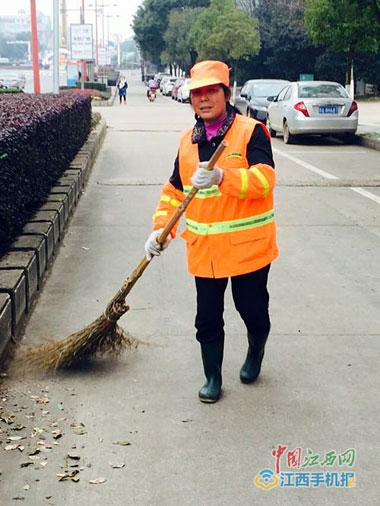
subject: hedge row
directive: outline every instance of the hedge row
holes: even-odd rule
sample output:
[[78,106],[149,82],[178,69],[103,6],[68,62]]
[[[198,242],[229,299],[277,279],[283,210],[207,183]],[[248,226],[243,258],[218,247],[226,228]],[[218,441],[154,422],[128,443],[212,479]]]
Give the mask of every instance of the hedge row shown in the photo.
[[12,88],[0,87],[0,93],[8,94],[15,93],[22,93],[23,91],[22,89],[18,88]]
[[87,97],[66,94],[37,96],[25,94],[0,95],[0,256],[4,254],[28,221],[45,201],[52,187],[66,169],[85,141],[90,131],[91,121],[91,100]]
[[[94,89],[102,92],[106,92],[107,90],[107,85],[104,83],[92,81],[86,81],[83,83],[85,89]],[[81,86],[81,82],[78,81],[76,84],[76,87],[80,88]]]

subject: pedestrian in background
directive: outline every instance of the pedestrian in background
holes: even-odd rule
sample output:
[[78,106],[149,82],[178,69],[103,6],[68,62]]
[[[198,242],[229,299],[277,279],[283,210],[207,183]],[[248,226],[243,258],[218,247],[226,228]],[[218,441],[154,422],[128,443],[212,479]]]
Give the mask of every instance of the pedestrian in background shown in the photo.
[[119,103],[121,104],[124,99],[124,103],[126,103],[126,97],[128,85],[126,80],[124,77],[120,77],[120,78],[117,84],[118,91],[119,97]]
[[[182,235],[187,244],[188,270],[194,276],[197,295],[197,311],[195,321],[196,337],[200,344],[206,382],[199,392],[199,399],[203,402],[214,403],[220,398],[222,383],[222,365],[224,349],[224,294],[230,277],[234,304],[246,326],[248,338],[248,350],[245,361],[240,371],[240,378],[243,383],[253,383],[259,376],[266,342],[270,331],[269,302],[267,283],[271,262],[278,256],[274,215],[273,191],[275,183],[275,175],[270,136],[265,126],[256,120],[243,116],[230,104],[229,69],[222,61],[205,61],[197,63],[191,70],[190,97],[196,120],[195,126],[182,134],[173,172],[168,182],[163,187],[159,204],[153,218],[153,231],[144,245],[148,260],[165,249],[175,235],[175,229],[162,246],[156,241],[163,229],[192,186],[199,188],[198,192],[186,211],[186,228]],[[207,162],[223,138],[228,144],[214,169],[206,170]]]

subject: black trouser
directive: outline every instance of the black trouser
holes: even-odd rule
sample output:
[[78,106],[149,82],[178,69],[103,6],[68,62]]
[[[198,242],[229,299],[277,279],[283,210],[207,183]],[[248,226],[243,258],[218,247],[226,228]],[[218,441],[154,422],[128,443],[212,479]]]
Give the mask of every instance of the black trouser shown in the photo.
[[[246,326],[248,332],[259,339],[266,338],[270,330],[270,321],[268,308],[269,304],[269,295],[267,289],[267,282],[270,265],[251,273],[231,277],[232,294],[235,306]],[[228,282],[228,278],[207,278],[195,277],[197,296],[197,312],[195,326],[197,330],[196,337],[200,343],[215,341],[224,339],[224,321],[223,317],[224,307],[224,295]]]

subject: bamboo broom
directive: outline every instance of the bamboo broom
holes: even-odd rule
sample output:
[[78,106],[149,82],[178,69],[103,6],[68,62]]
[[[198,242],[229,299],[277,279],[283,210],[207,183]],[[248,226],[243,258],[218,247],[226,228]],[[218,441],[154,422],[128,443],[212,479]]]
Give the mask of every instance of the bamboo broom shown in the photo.
[[[22,346],[17,352],[11,369],[34,370],[46,372],[67,368],[75,363],[85,360],[94,355],[109,353],[118,356],[124,349],[136,347],[141,341],[130,336],[117,324],[118,320],[128,311],[129,307],[125,302],[127,296],[151,261],[144,256],[135,269],[126,279],[119,290],[108,304],[103,314],[83,329],[70,335],[62,340],[47,343],[35,348]],[[170,220],[157,240],[160,244],[164,243],[169,234],[199,190],[193,187]],[[211,170],[227,145],[226,141],[222,141],[208,162],[207,169]]]

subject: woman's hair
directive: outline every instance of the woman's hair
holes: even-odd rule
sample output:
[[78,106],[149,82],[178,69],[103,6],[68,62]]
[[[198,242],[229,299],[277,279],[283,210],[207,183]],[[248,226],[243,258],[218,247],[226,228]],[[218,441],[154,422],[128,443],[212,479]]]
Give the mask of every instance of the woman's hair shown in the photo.
[[229,99],[231,95],[231,91],[230,88],[223,84],[220,84],[220,85],[223,90],[225,97]]

